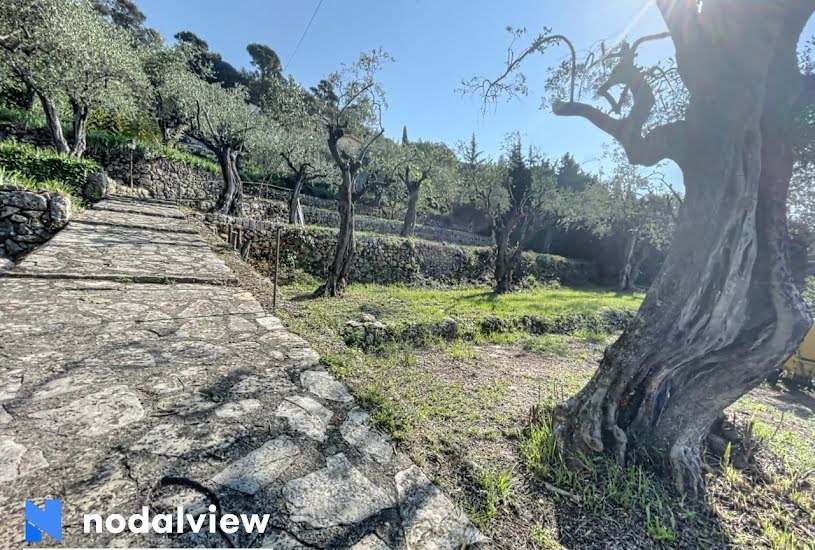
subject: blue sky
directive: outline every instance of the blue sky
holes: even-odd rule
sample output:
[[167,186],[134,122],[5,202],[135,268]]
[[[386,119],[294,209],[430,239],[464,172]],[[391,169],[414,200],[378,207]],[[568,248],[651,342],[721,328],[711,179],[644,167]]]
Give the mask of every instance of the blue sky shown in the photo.
[[[570,152],[589,169],[597,169],[602,144],[610,139],[582,119],[557,117],[539,108],[545,68],[566,54],[565,49],[529,59],[524,68],[529,79],[530,96],[519,102],[500,103],[495,111],[482,115],[477,97],[463,97],[455,91],[462,79],[475,75],[491,77],[500,73],[509,39],[505,26],[526,27],[533,35],[545,26],[570,37],[578,49],[585,49],[602,39],[612,42],[627,35],[634,37],[665,29],[652,0],[325,0],[294,59],[292,53],[319,0],[136,0],[151,25],[169,39],[179,30],[191,30],[208,42],[211,49],[239,68],[250,65],[245,46],[252,42],[264,43],[276,50],[290,74],[309,87],[344,63],[354,62],[360,52],[381,46],[397,60],[385,68],[380,79],[386,89],[389,107],[384,117],[387,136],[399,138],[406,123],[411,138],[444,142],[451,145],[475,132],[485,152],[498,155],[504,135],[516,130],[552,158]],[[648,55],[667,57],[673,53],[669,40],[650,45]],[[669,169],[670,180],[680,182],[678,168]]]

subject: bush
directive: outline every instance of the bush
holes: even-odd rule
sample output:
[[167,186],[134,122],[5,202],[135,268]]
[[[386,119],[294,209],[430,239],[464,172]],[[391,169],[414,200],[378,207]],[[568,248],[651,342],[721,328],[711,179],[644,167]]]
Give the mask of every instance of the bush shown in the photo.
[[41,181],[37,181],[29,177],[24,176],[17,172],[13,172],[0,167],[0,186],[6,186],[19,187],[34,192],[46,191],[53,195],[64,195],[68,196],[75,209],[80,210],[84,207],[83,201],[77,196],[75,189],[63,183],[53,180]]
[[28,144],[19,143],[12,141],[0,142],[0,167],[8,171],[17,173],[24,178],[29,178],[34,181],[42,183],[52,181],[57,181],[77,191],[81,189],[85,182],[86,176],[89,171],[99,169],[99,165],[91,160],[72,157],[60,154],[50,149],[40,149]]
[[0,107],[0,124],[4,123],[22,126],[37,128],[43,127],[46,125],[43,117],[34,113],[12,109],[4,107]]

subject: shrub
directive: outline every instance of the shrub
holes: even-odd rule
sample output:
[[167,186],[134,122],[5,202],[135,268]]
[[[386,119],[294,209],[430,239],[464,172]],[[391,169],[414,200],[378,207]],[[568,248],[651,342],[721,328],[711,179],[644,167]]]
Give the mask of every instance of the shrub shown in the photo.
[[20,187],[35,192],[46,191],[53,195],[64,195],[68,196],[76,210],[81,210],[84,206],[82,201],[76,194],[75,189],[63,183],[53,180],[37,181],[32,178],[24,176],[17,172],[13,172],[0,167],[0,186],[7,186]]
[[44,118],[40,115],[30,112],[11,109],[4,107],[0,107],[0,123],[4,123],[29,127],[38,128],[45,126]]
[[99,165],[91,160],[72,157],[60,154],[50,149],[40,149],[28,144],[19,143],[12,141],[0,142],[0,167],[8,171],[15,172],[25,178],[29,178],[37,182],[57,181],[73,189],[78,190],[84,185],[88,171],[98,169]]

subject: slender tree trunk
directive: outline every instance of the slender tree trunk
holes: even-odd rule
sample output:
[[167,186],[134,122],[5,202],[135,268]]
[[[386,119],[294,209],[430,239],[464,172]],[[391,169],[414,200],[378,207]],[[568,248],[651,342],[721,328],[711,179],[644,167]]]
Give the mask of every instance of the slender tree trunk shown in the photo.
[[608,348],[594,377],[579,393],[555,411],[555,430],[563,452],[579,450],[611,453],[621,461],[645,454],[666,460],[679,489],[696,495],[704,490],[700,452],[711,427],[727,406],[762,382],[795,350],[810,325],[810,318],[788,268],[786,198],[793,161],[791,147],[763,133],[759,114],[747,119],[743,110],[725,120],[724,106],[707,104],[689,109],[686,143],[688,161],[681,163],[687,194],[671,249],[637,316],[617,342]]
[[554,230],[551,224],[547,224],[544,230],[543,240],[542,247],[543,253],[549,253],[551,249],[551,246],[554,234]]
[[335,297],[341,294],[347,284],[348,276],[355,252],[354,222],[353,185],[355,174],[353,169],[342,171],[342,181],[339,192],[338,203],[338,210],[340,218],[340,225],[334,259],[330,268],[326,284],[316,292],[327,297]]
[[415,229],[417,218],[417,206],[421,184],[410,184],[407,186],[408,192],[408,200],[407,209],[404,220],[403,226],[400,233],[401,237],[412,237],[415,233]]
[[631,290],[635,281],[631,280],[637,276],[633,271],[633,267],[634,255],[637,243],[637,236],[635,232],[629,231],[626,238],[622,266],[619,274],[618,283],[618,290],[623,291]]
[[513,270],[512,259],[513,253],[510,251],[509,236],[510,231],[506,227],[495,230],[496,244],[496,253],[494,273],[495,283],[494,291],[497,293],[504,293],[511,292],[512,288],[512,280]]
[[50,98],[43,93],[38,91],[37,93],[45,116],[48,129],[54,147],[59,153],[68,154],[70,150],[63,133],[62,126],[56,106]]
[[70,156],[80,157],[84,154],[86,147],[87,121],[89,111],[88,107],[71,99],[71,104],[73,112],[72,126],[73,142],[70,152]]
[[237,162],[238,152],[229,147],[222,147],[218,152],[218,157],[224,181],[224,186],[214,210],[217,213],[233,215],[240,215],[243,195],[242,190],[242,183],[237,168]]
[[303,225],[304,221],[300,204],[300,196],[305,180],[304,172],[300,171],[296,173],[294,185],[289,195],[288,202],[288,218],[289,224],[296,224]]

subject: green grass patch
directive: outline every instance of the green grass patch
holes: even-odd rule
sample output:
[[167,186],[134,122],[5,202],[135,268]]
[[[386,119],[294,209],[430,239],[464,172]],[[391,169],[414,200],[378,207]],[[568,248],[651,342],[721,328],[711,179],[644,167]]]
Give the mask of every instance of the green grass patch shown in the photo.
[[[474,321],[489,316],[501,318],[512,318],[525,316],[583,314],[587,315],[608,309],[637,309],[645,295],[641,293],[622,293],[596,288],[571,288],[565,287],[514,292],[506,294],[497,294],[485,289],[427,289],[398,285],[360,284],[350,285],[342,299],[316,299],[305,302],[305,307],[311,312],[319,315],[327,313],[338,320],[354,319],[365,313],[371,314],[384,323],[408,322],[417,323],[437,322],[449,315],[459,321]],[[309,293],[316,288],[315,281],[300,281],[284,289],[291,296]]]
[[33,192],[46,191],[53,195],[64,195],[68,197],[75,209],[80,210],[84,209],[84,203],[75,193],[74,188],[61,182],[53,180],[38,181],[17,172],[9,171],[0,166],[0,186],[13,186],[20,187]]

